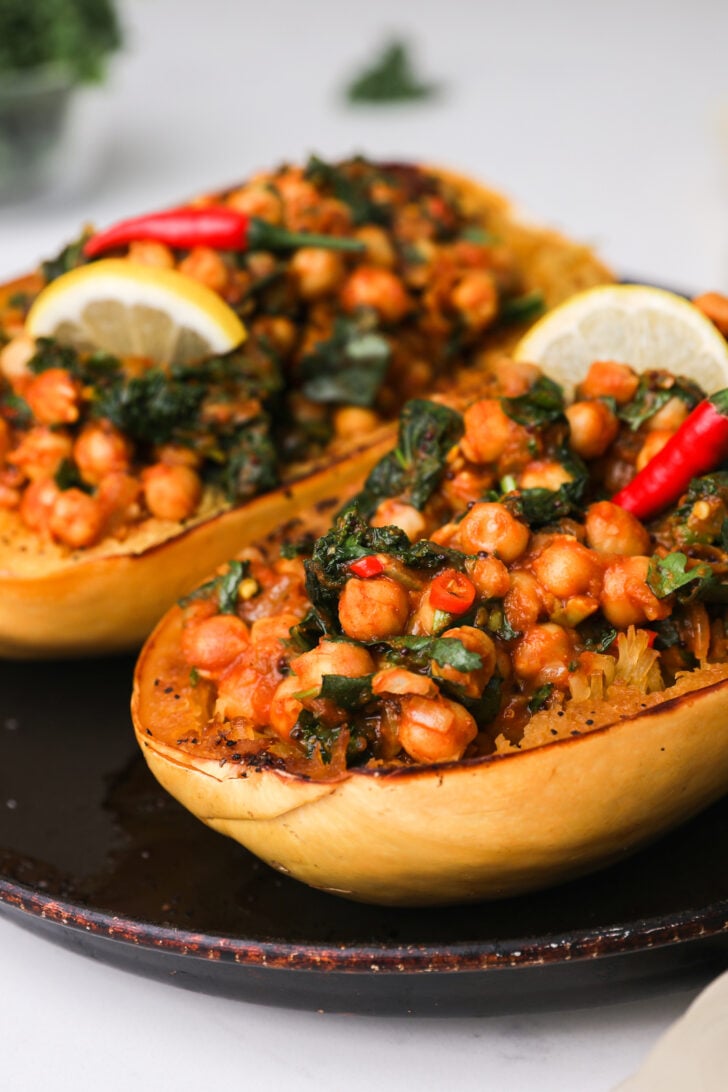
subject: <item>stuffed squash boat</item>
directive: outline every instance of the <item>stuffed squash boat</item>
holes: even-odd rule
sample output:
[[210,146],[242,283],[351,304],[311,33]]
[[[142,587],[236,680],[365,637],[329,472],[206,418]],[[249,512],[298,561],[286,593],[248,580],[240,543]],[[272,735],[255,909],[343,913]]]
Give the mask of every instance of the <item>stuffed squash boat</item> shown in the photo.
[[[652,369],[638,375],[625,363],[595,362],[567,405],[559,386],[531,364],[503,362],[483,385],[482,395],[461,412],[442,401],[412,400],[403,411],[397,448],[376,464],[361,491],[347,499],[329,530],[318,538],[322,515],[309,514],[306,538],[291,534],[246,551],[166,615],[144,647],[136,671],[132,711],[138,740],[152,771],[164,787],[208,825],[240,842],[275,867],[321,889],[364,901],[419,905],[502,897],[553,884],[614,861],[696,812],[728,790],[728,478],[720,471],[693,477],[677,496],[663,495],[659,514],[647,524],[629,510],[642,475],[704,414],[704,393],[693,381]],[[725,458],[728,421],[721,415]]]
[[283,521],[367,471],[384,449],[376,443],[405,400],[435,388],[456,386],[460,374],[487,361],[539,312],[581,287],[611,278],[589,251],[552,233],[519,225],[504,200],[467,179],[416,166],[372,164],[360,158],[333,165],[314,158],[304,167],[283,167],[183,208],[125,222],[97,235],[88,232],[32,277],[5,290],[0,313],[0,655],[22,657],[115,651],[138,646],[164,608],[235,550]]

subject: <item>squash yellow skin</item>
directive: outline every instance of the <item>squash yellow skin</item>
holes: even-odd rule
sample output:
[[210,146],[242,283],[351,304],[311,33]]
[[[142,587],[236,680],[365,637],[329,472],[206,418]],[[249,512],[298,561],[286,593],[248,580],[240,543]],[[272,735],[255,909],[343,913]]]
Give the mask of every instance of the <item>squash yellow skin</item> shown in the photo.
[[[286,524],[300,510],[323,502],[352,484],[361,482],[372,465],[392,447],[393,433],[388,428],[374,441],[283,487],[187,527],[175,525],[170,536],[137,551],[104,553],[103,546],[92,554],[70,553],[47,571],[40,570],[34,575],[17,575],[0,550],[0,657],[19,659],[88,656],[137,649],[169,605],[196,586],[241,549]],[[14,513],[0,513],[0,543],[9,522],[17,533],[19,521]]]
[[334,781],[310,781],[277,769],[245,770],[245,766],[194,755],[194,748],[178,746],[176,740],[196,734],[210,715],[203,691],[189,684],[189,669],[178,652],[182,613],[176,608],[165,617],[144,647],[135,672],[132,714],[139,743],[151,771],[163,787],[207,825],[236,840],[277,869],[319,889],[360,901],[387,905],[424,906],[500,898],[547,887],[610,864],[676,826],[728,791],[728,678],[688,693],[600,729],[517,753],[439,765],[372,770],[354,769]]
[[[128,551],[111,540],[87,551],[69,552],[48,561],[42,541],[24,529],[15,513],[0,512],[0,658],[33,659],[111,654],[138,649],[164,610],[242,548],[285,523],[299,511],[360,480],[392,443],[394,426],[349,447],[346,454],[330,455],[324,466],[296,482],[238,507],[183,525],[150,526],[141,536],[131,537]],[[457,188],[470,211],[487,219],[494,233],[513,251],[524,274],[524,290],[540,288],[549,307],[586,286],[613,281],[613,275],[587,247],[544,228],[520,223],[508,199],[462,175],[436,167],[430,169]],[[522,326],[504,329],[488,337],[482,365],[507,353],[522,332]],[[37,292],[43,284],[37,274],[0,287],[0,312],[14,292]],[[466,389],[475,383],[473,369],[460,379],[454,373],[448,387]]]

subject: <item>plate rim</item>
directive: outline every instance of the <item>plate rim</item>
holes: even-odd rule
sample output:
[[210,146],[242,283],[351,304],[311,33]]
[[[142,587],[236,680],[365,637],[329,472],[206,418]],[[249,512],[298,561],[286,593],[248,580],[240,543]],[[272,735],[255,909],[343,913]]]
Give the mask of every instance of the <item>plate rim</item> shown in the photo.
[[258,941],[155,924],[43,894],[34,887],[11,881],[0,875],[0,910],[7,907],[38,922],[44,921],[57,929],[90,933],[112,942],[209,961],[231,962],[244,966],[320,972],[383,973],[467,972],[526,969],[540,966],[591,961],[617,955],[635,954],[728,934],[728,897],[705,907],[614,924],[604,928],[576,929],[566,935],[544,934],[518,940],[443,942],[376,945],[363,943],[327,944],[316,941]]

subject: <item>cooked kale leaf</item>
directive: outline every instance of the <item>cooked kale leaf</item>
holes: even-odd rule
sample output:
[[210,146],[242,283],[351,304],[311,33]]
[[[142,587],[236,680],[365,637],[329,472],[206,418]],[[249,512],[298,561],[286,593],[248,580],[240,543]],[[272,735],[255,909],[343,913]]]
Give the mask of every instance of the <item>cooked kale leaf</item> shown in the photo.
[[351,575],[349,568],[351,562],[370,554],[385,553],[413,569],[436,570],[446,566],[462,569],[466,560],[465,555],[427,540],[422,540],[412,544],[405,533],[397,527],[372,527],[362,518],[357,508],[348,506],[337,518],[331,530],[314,544],[311,558],[305,561],[306,579],[306,591],[316,613],[317,625],[321,625],[326,633],[340,633],[338,618],[338,600],[340,590]]
[[370,314],[356,318],[336,317],[329,340],[317,343],[314,349],[302,358],[299,366],[303,393],[313,401],[323,403],[340,402],[367,407],[373,405],[388,368],[392,350],[385,337],[374,328],[375,322]]
[[564,398],[562,389],[556,382],[545,376],[541,376],[525,394],[516,397],[500,399],[503,410],[512,420],[523,426],[539,428],[564,418]]
[[373,697],[371,686],[373,675],[354,677],[332,674],[323,676],[319,697],[330,700],[339,707],[350,712],[356,712],[371,701]]
[[461,414],[446,406],[425,400],[411,400],[404,406],[400,418],[397,448],[382,458],[369,474],[363,490],[353,501],[365,516],[371,516],[381,499],[399,497],[421,511],[439,484],[446,467],[447,454],[463,435],[464,423]]
[[699,387],[690,381],[682,378],[675,379],[665,373],[652,371],[642,375],[635,395],[631,401],[617,410],[618,417],[635,432],[646,421],[660,410],[671,398],[676,397],[684,401],[691,411],[701,401],[703,394]]
[[250,562],[233,560],[228,563],[228,569],[223,573],[208,581],[189,594],[178,601],[180,607],[185,607],[195,600],[211,598],[214,594],[217,598],[219,612],[225,614],[235,614],[240,584],[247,576]]
[[206,392],[203,385],[174,380],[161,369],[154,367],[142,375],[129,378],[121,374],[115,375],[107,386],[99,391],[94,407],[94,416],[107,419],[133,440],[161,444],[170,441],[172,437],[193,429],[197,423],[200,407]]
[[387,226],[392,220],[391,207],[387,204],[375,201],[370,194],[370,183],[372,179],[372,166],[363,160],[353,160],[361,163],[363,169],[361,175],[343,169],[336,165],[328,163],[316,156],[311,156],[306,166],[305,177],[316,185],[328,187],[334,196],[350,209],[354,225],[376,223]]

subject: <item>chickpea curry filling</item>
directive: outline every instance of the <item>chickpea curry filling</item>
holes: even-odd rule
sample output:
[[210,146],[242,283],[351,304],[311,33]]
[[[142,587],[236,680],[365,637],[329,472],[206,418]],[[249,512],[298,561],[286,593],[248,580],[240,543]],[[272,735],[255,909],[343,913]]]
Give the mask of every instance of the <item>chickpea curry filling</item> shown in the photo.
[[[144,359],[76,351],[46,339],[32,340],[23,327],[34,292],[13,296],[0,315],[0,506],[18,512],[24,524],[65,546],[83,549],[148,517],[182,521],[196,514],[206,485],[218,486],[227,504],[270,489],[333,442],[361,438],[395,416],[406,401],[453,377],[456,368],[478,363],[489,333],[537,316],[543,305],[541,294],[528,289],[519,257],[487,226],[482,208],[472,208],[462,192],[438,175],[416,166],[371,163],[361,157],[332,165],[314,157],[304,166],[287,166],[257,175],[240,187],[199,199],[189,208],[133,221],[133,229],[83,236],[42,268],[41,287],[76,267],[109,255],[144,265],[174,269],[217,293],[241,318],[249,335],[240,350],[188,366],[159,367]],[[234,228],[245,223],[245,239]]]
[[462,413],[442,401],[410,400],[402,412],[397,447],[374,467],[360,492],[346,503],[323,538],[285,542],[279,557],[251,548],[181,603],[181,646],[176,683],[201,710],[198,727],[177,745],[242,769],[271,765],[313,778],[338,777],[348,768],[440,763],[518,750],[599,727],[689,689],[697,668],[705,686],[728,671],[728,472],[720,470],[695,478],[681,497],[646,524],[610,500],[670,438],[705,397],[693,382],[656,369],[639,375],[625,363],[595,362],[567,405],[561,388],[532,365],[503,360],[483,383],[483,395]]

